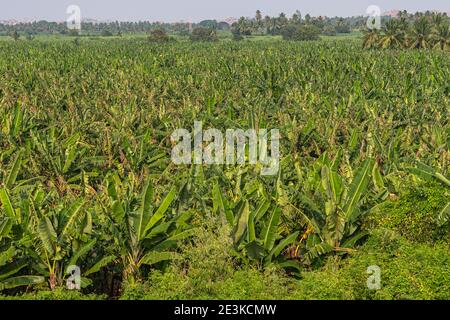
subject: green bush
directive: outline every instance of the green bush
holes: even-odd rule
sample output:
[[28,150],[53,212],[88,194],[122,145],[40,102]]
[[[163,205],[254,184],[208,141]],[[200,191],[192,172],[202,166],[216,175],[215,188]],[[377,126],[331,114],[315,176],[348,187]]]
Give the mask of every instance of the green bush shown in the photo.
[[[325,266],[317,271],[303,272],[300,280],[288,277],[280,270],[256,270],[246,266],[237,267],[228,251],[229,246],[225,232],[218,232],[211,241],[204,242],[204,235],[185,251],[185,262],[173,266],[164,273],[154,271],[146,283],[127,287],[121,299],[142,299],[146,300],[165,299],[237,299],[322,300],[342,299],[347,300],[379,300],[392,299],[401,300],[432,299],[439,300],[450,299],[450,256],[446,243],[438,243],[433,245],[415,244],[390,231],[377,230],[360,250],[345,259],[337,260],[331,258]],[[369,290],[367,286],[367,268],[374,265],[379,266],[381,270],[381,290]]]
[[164,273],[157,271],[152,272],[146,283],[132,286],[126,286],[122,299],[166,299],[170,300],[177,299],[284,299],[288,294],[288,282],[293,283],[291,279],[287,278],[281,270],[268,270],[264,272],[249,267],[236,265],[232,255],[232,242],[228,235],[230,230],[226,227],[222,227],[216,232],[210,231],[206,228],[199,231],[194,243],[184,248],[184,259],[173,265]]
[[293,25],[289,25],[284,28],[281,32],[282,36],[284,40],[301,41],[305,41],[318,40],[319,38],[320,33],[320,29],[312,25],[299,25],[301,26]]
[[164,29],[156,29],[151,31],[149,36],[148,39],[150,42],[159,43],[163,43],[171,41],[171,38],[169,37]]
[[[332,268],[328,268],[304,274],[293,294],[294,299],[361,299],[388,300],[392,299],[399,300],[445,300],[450,299],[450,255],[447,244],[443,243],[431,245],[412,243],[394,233],[387,231],[376,231],[361,250],[347,259],[342,261],[337,271]],[[374,265],[379,266],[381,270],[381,290],[368,290],[367,285],[367,280],[369,276],[366,272],[368,267]]]
[[81,293],[81,292],[74,290],[57,289],[53,291],[39,291],[13,296],[0,296],[0,300],[105,300],[107,296],[103,295],[88,294],[86,295]]
[[438,215],[448,202],[450,195],[450,190],[439,184],[429,183],[410,188],[396,201],[387,201],[371,213],[368,219],[367,226],[369,230],[379,228],[383,228],[390,229],[400,234],[411,241],[424,242],[443,241],[448,241],[448,235],[449,225],[438,226],[436,219]]
[[218,39],[216,30],[202,27],[198,27],[193,30],[190,36],[191,41],[199,42],[210,42],[217,41]]

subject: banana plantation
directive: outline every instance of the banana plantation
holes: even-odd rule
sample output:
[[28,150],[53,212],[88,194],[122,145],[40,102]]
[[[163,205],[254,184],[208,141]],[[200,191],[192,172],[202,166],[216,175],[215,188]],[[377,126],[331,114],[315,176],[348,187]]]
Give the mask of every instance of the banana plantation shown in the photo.
[[[0,298],[147,299],[450,299],[450,254],[448,249],[450,214],[450,159],[449,146],[450,58],[444,50],[363,50],[360,40],[299,42],[284,41],[150,44],[139,39],[83,39],[79,41],[0,41]],[[177,165],[171,161],[172,133],[181,127],[191,131],[195,121],[202,121],[204,128],[280,130],[280,168],[274,176],[261,176],[259,164]],[[373,265],[381,267],[381,289],[367,289],[367,269]],[[79,272],[80,290],[67,290],[74,265]]]

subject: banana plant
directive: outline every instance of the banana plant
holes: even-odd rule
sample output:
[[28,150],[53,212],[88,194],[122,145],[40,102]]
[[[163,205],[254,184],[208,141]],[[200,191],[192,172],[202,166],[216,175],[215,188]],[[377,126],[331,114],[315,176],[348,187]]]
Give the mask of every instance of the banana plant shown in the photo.
[[45,280],[42,276],[23,275],[21,271],[29,266],[29,261],[25,258],[20,250],[15,247],[13,240],[12,229],[17,226],[21,219],[18,216],[21,212],[14,209],[7,191],[5,188],[0,188],[0,201],[1,205],[0,216],[0,291],[21,286],[27,286],[41,283]]
[[64,138],[64,131],[58,129],[54,127],[50,127],[45,130],[30,130],[29,146],[26,151],[29,152],[29,165],[32,170],[36,172],[43,172],[51,184],[62,194],[71,191],[85,191],[91,187],[86,186],[89,177],[95,177],[99,174],[95,170],[99,163],[105,162],[104,157],[89,157],[88,152],[91,146],[81,140],[81,133],[77,132],[68,137]]
[[415,161],[415,165],[411,165],[407,164],[404,165],[404,169],[408,172],[420,178],[421,179],[429,181],[432,180],[437,181],[444,185],[448,187],[450,187],[450,179],[448,178],[442,173],[432,167],[425,164],[419,161]]
[[92,237],[92,217],[91,213],[83,209],[85,202],[81,199],[67,205],[60,204],[54,207],[48,203],[43,190],[38,189],[30,200],[28,208],[31,218],[32,227],[28,235],[29,239],[26,244],[26,253],[33,261],[32,268],[41,275],[47,277],[51,291],[59,286],[63,286],[69,275],[68,270],[73,266],[80,266],[81,286],[85,287],[93,283],[87,277],[99,271],[114,260],[114,256],[104,256],[99,259],[92,259],[88,265],[79,261],[90,253],[95,252],[96,239]]
[[106,233],[112,236],[106,239],[114,244],[112,253],[120,260],[124,279],[132,283],[141,279],[141,268],[145,265],[154,265],[160,262],[181,258],[176,251],[177,242],[193,235],[196,231],[188,224],[193,212],[188,211],[181,214],[171,213],[169,209],[175,200],[177,192],[176,186],[172,188],[162,201],[156,206],[152,181],[148,179],[140,195],[136,195],[133,179],[121,181],[117,174],[113,174],[107,178],[107,193],[100,206],[99,213],[103,218],[107,229]]
[[231,234],[235,250],[241,258],[250,260],[256,262],[259,266],[266,267],[275,264],[290,271],[300,272],[300,266],[296,261],[290,260],[283,254],[288,246],[293,244],[297,241],[299,234],[298,230],[284,237],[281,234],[281,210],[278,206],[274,205],[270,199],[264,198],[255,206],[251,208],[250,201],[251,195],[255,193],[257,187],[250,188],[242,198],[233,203],[224,196],[221,191],[217,181],[213,187],[212,193],[213,203],[213,212],[220,214],[225,217],[225,219],[232,229]]
[[303,193],[298,197],[309,218],[313,231],[309,236],[303,247],[305,253],[303,258],[306,263],[310,263],[313,259],[332,252],[343,253],[350,252],[358,240],[365,236],[365,232],[359,232],[359,226],[362,218],[369,208],[365,208],[363,204],[375,163],[374,159],[367,159],[354,176],[350,184],[347,184],[344,178],[339,174],[336,166],[324,164],[321,169],[321,177],[320,186],[316,192],[312,194]]
[[22,269],[26,268],[29,264],[25,258],[20,258],[16,259],[16,248],[12,246],[5,250],[0,252],[0,292],[3,290],[10,289],[22,286],[27,286],[39,284],[45,281],[44,277],[39,276],[27,275],[19,275]]

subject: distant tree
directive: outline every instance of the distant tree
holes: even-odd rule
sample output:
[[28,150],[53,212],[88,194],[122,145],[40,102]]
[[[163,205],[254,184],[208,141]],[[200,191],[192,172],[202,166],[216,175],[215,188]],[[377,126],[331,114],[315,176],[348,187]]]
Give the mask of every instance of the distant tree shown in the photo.
[[32,32],[28,32],[26,38],[26,39],[30,41],[34,39],[35,36],[34,35]]
[[279,18],[272,18],[268,17],[270,18],[267,20],[266,27],[267,33],[271,35],[279,35],[281,31],[282,28],[281,21]]
[[329,36],[336,36],[337,33],[336,32],[335,27],[331,26],[333,25],[328,25],[326,26],[325,26],[323,30],[323,34]]
[[216,41],[218,40],[216,30],[202,27],[196,27],[192,32],[190,36],[191,41],[202,42],[209,42]]
[[305,17],[305,21],[306,23],[310,23],[311,19],[311,18],[310,14],[306,14]]
[[444,14],[440,13],[434,13],[431,18],[432,23],[436,26],[438,26],[445,22],[445,18]]
[[432,28],[430,23],[426,16],[422,16],[414,22],[412,30],[411,39],[411,48],[423,49],[424,48],[429,48],[431,44]]
[[204,20],[199,23],[199,26],[210,29],[218,29],[218,22],[215,20]]
[[293,14],[291,19],[292,23],[297,24],[301,23],[302,16],[301,15],[301,14],[299,10],[295,10],[297,11]]
[[240,41],[244,39],[244,38],[241,33],[237,23],[233,23],[232,28],[231,26],[232,39],[235,41]]
[[435,30],[433,35],[435,42],[434,48],[443,50],[448,51],[450,50],[450,31],[449,24],[447,23],[441,23],[441,24],[437,26]]
[[101,35],[101,36],[105,37],[109,37],[113,36],[113,33],[111,31],[104,29],[106,30],[102,30]]
[[255,20],[256,20],[258,24],[262,22],[262,14],[260,10],[257,10],[255,16]]
[[255,16],[254,31],[258,33],[262,33],[264,28],[264,26],[262,14],[260,10],[257,10]]
[[73,36],[78,37],[79,35],[79,30],[75,29],[70,29],[68,32],[68,34],[69,36]]
[[217,27],[218,30],[228,30],[230,29],[230,25],[226,22],[224,21],[220,21],[222,22],[218,22]]
[[399,25],[398,20],[394,19],[388,21],[385,25],[383,29],[384,33],[380,41],[380,46],[383,48],[400,48],[404,45],[405,41],[404,35],[402,31],[399,27]]
[[299,26],[293,25],[289,25],[285,27],[284,27],[281,32],[282,35],[284,40],[301,41],[305,41],[318,40],[319,38],[320,30],[316,27],[312,25],[303,25]]
[[165,29],[156,29],[151,31],[148,37],[148,39],[150,42],[161,43],[169,42],[170,41],[170,37],[167,34]]
[[350,33],[351,31],[350,27],[345,21],[343,18],[339,18],[338,22],[337,20],[337,24],[335,28],[335,29],[337,33]]
[[316,27],[321,31],[323,30],[325,26],[325,22],[323,17],[321,16],[313,18],[312,18],[309,23]]
[[372,49],[378,47],[380,38],[380,33],[378,29],[374,28],[375,29],[366,30],[364,31],[363,44],[363,48],[370,49]]
[[288,25],[289,24],[289,20],[286,15],[285,13],[280,13],[279,17],[278,18],[278,24],[280,28],[281,29],[282,29]]
[[238,29],[240,34],[243,35],[250,36],[252,33],[252,25],[245,17],[241,17],[236,24],[235,27],[236,28]]
[[19,40],[20,36],[20,34],[16,31],[18,30],[13,30],[15,31],[11,33],[11,36],[14,40],[15,41]]

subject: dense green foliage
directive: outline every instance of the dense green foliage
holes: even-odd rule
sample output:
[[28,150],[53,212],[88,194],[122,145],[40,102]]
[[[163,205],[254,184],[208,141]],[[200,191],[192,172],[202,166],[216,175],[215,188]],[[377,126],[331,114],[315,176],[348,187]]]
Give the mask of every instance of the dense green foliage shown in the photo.
[[[186,263],[179,264],[162,273],[157,270],[151,274],[147,283],[127,287],[122,297],[124,299],[277,299],[285,300],[294,299],[356,299],[360,300],[421,299],[450,300],[450,257],[446,243],[433,245],[415,244],[406,240],[392,232],[377,230],[368,242],[356,253],[349,258],[341,261],[331,260],[320,270],[302,273],[302,277],[298,280],[287,277],[281,270],[271,269],[261,272],[249,266],[237,267],[232,262],[231,246],[223,241],[227,238],[226,233],[207,233],[200,235],[193,246],[184,249]],[[367,277],[366,268],[371,265],[381,266],[382,286],[379,291],[370,291],[366,285]]]
[[450,21],[447,15],[443,14],[436,14],[412,16],[405,13],[400,13],[398,18],[390,19],[383,25],[382,30],[374,29],[366,31],[364,37],[363,46],[366,48],[389,48],[393,49],[410,48],[417,49],[432,48],[446,51],[450,51]]
[[374,210],[368,220],[368,228],[376,228],[381,226],[397,232],[409,240],[417,242],[423,242],[446,241],[449,232],[448,225],[439,223],[437,219],[438,215],[446,206],[450,197],[449,189],[435,184],[417,187],[415,186],[409,190],[405,188],[405,193],[397,201],[390,201],[385,203]]
[[288,26],[282,30],[282,35],[284,40],[305,41],[318,40],[319,38],[320,30],[316,27],[312,25],[299,26],[291,25],[292,26]]
[[164,29],[155,29],[150,32],[149,39],[150,42],[163,43],[168,42],[171,40]]
[[[207,43],[170,43],[153,45],[144,40],[116,39],[91,41],[83,39],[78,42],[0,42],[0,284],[5,293],[14,294],[33,288],[56,291],[66,283],[68,265],[80,265],[83,291],[118,296],[124,291],[124,298],[287,298],[448,299],[448,251],[445,242],[449,219],[449,58],[443,51],[414,50],[378,52],[363,50],[358,41]],[[202,120],[204,128],[277,128],[281,131],[280,170],[276,176],[260,176],[260,165],[176,165],[171,162],[172,132],[181,127],[191,131],[195,120]],[[366,268],[375,263],[386,271],[385,286],[377,293],[365,290]],[[40,292],[42,298],[60,296]]]

